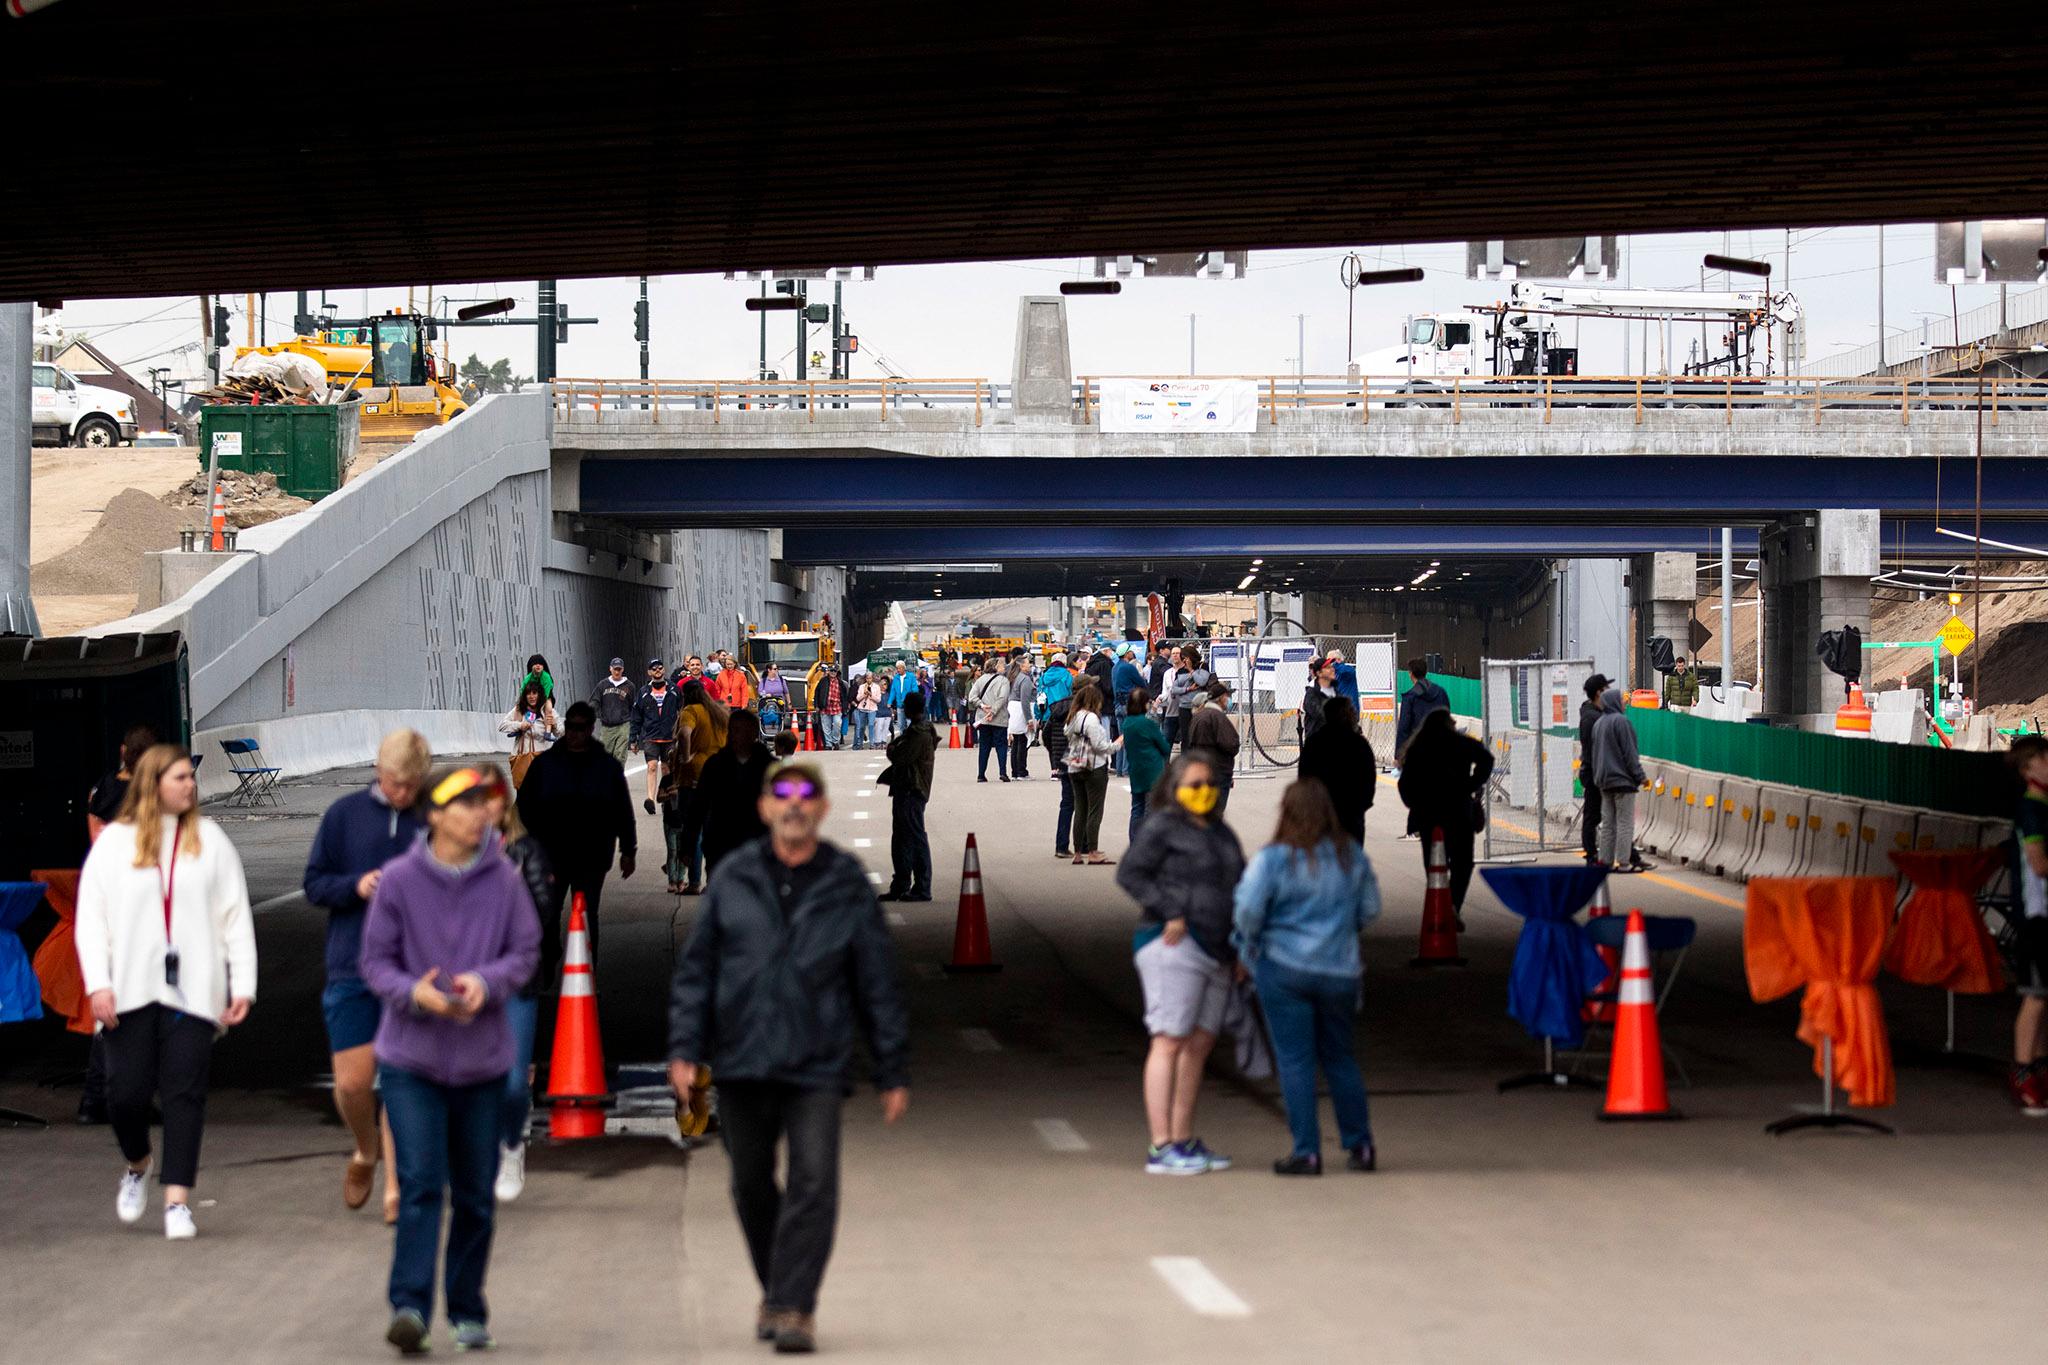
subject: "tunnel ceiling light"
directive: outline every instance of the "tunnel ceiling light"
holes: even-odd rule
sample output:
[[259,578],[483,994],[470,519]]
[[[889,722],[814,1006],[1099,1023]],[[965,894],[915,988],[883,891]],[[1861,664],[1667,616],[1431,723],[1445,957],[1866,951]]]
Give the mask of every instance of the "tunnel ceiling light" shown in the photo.
[[1255,582],[1256,574],[1247,574],[1240,582],[1237,586],[1236,591],[1245,591]]

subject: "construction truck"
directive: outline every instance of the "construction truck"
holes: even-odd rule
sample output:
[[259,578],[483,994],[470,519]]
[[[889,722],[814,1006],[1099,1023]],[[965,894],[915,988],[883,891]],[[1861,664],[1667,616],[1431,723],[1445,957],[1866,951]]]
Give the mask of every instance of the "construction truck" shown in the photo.
[[235,356],[297,354],[313,359],[325,370],[332,400],[361,402],[361,436],[367,440],[409,439],[420,432],[454,419],[469,406],[457,390],[454,364],[445,356],[436,357],[431,350],[431,319],[421,314],[397,311],[351,323],[332,323],[309,336],[301,335],[267,347],[238,348]]
[[[1454,377],[1574,376],[1580,374],[1578,347],[1560,344],[1559,319],[1641,320],[1675,329],[1702,323],[1722,329],[1718,356],[1696,351],[1679,372],[1686,375],[1758,377],[1774,369],[1768,347],[1772,326],[1797,329],[1802,311],[1793,295],[1764,290],[1719,292],[1617,288],[1515,281],[1507,300],[1485,307],[1419,314],[1408,319],[1402,343],[1357,356],[1358,373],[1374,378],[1403,377],[1420,392],[1434,392]],[[1675,340],[1661,344],[1669,373]],[[1758,337],[1767,349],[1759,356]]]
[[780,630],[764,631],[740,617],[738,621],[741,639],[735,656],[746,670],[758,698],[761,679],[772,662],[789,687],[791,717],[778,717],[778,727],[799,724],[810,714],[813,692],[825,665],[837,663],[838,658],[829,615],[817,621],[802,621],[794,630],[785,624]]

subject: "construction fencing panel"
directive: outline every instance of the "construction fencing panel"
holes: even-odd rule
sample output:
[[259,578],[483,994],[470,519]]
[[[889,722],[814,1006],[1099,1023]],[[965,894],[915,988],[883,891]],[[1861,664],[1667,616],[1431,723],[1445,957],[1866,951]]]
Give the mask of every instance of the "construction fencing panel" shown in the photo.
[[1482,661],[1482,739],[1493,753],[1496,766],[1483,795],[1487,819],[1482,855],[1489,860],[1576,850],[1579,840],[1580,801],[1574,787],[1578,704],[1582,680],[1593,670],[1591,659],[1522,659]]

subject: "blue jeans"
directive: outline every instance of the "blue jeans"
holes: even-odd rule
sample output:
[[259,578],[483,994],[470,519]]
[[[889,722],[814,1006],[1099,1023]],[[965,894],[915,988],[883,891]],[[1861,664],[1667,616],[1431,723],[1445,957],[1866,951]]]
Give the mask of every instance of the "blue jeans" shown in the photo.
[[824,713],[821,718],[821,738],[827,750],[836,750],[839,746],[842,733],[843,715],[835,713]]
[[388,1294],[393,1311],[410,1308],[431,1323],[444,1189],[452,1207],[445,1261],[445,1290],[450,1321],[488,1322],[483,1288],[492,1238],[505,1080],[497,1077],[468,1086],[445,1086],[397,1067],[379,1066],[379,1082],[393,1134],[401,1203]]
[[502,1113],[503,1125],[500,1143],[507,1147],[521,1146],[525,1142],[529,1131],[531,1104],[528,1070],[532,1061],[540,1002],[538,998],[516,996],[506,1002],[506,1013],[514,1043],[514,1062],[506,1078]]
[[[1118,701],[1114,711],[1106,717],[1109,737],[1113,743],[1120,735],[1120,715],[1124,702]],[[1118,748],[1112,756],[1110,770],[1117,775],[1128,775],[1128,760],[1125,750]]]
[[1131,806],[1129,826],[1129,836],[1134,840],[1139,825],[1147,813],[1149,792],[1134,790],[1131,794]]
[[1350,977],[1300,972],[1265,959],[1255,963],[1254,979],[1271,1034],[1295,1155],[1321,1155],[1321,1134],[1317,1104],[1316,1072],[1319,1066],[1327,1082],[1342,1142],[1347,1150],[1372,1143],[1367,1094],[1352,1046],[1359,983]]
[[1069,775],[1063,764],[1055,764],[1054,775],[1060,790],[1060,799],[1056,827],[1056,854],[1067,855],[1071,851],[1070,834],[1074,811],[1073,791]]
[[985,780],[988,759],[991,752],[996,755],[999,775],[1003,780],[1008,780],[1008,739],[1005,725],[978,725],[977,730],[979,746],[977,778]]
[[864,710],[857,710],[853,713],[854,721],[854,749],[860,749],[872,745],[875,713]]

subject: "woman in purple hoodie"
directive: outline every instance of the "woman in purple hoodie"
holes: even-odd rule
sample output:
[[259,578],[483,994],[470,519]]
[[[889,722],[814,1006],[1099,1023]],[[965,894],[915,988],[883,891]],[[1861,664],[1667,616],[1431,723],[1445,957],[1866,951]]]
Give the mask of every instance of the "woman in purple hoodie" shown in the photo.
[[492,1235],[503,1093],[515,1052],[505,1007],[533,973],[538,962],[540,929],[534,906],[517,866],[496,853],[490,801],[505,791],[496,769],[463,767],[430,778],[426,797],[428,837],[386,865],[365,919],[360,967],[362,979],[383,1004],[375,1045],[380,1084],[393,1134],[401,1202],[388,1292],[393,1312],[386,1339],[404,1355],[424,1352],[431,1318],[444,1189],[452,1205],[446,1260],[447,1309],[458,1349],[491,1346],[483,1288]]

